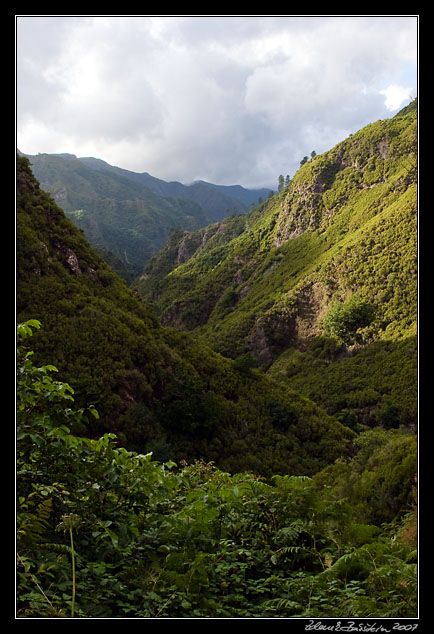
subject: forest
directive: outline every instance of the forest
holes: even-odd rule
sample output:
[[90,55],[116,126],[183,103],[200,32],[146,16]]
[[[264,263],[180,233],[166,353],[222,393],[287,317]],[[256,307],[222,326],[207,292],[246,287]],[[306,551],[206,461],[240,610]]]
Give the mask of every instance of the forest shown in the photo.
[[17,548],[18,568],[18,617],[146,618],[359,617],[399,618],[417,616],[416,436],[400,431],[373,430],[360,435],[355,443],[359,450],[351,461],[342,460],[313,476],[275,475],[268,482],[250,472],[231,474],[199,460],[183,465],[153,461],[151,453],[141,454],[117,446],[116,435],[108,433],[96,440],[71,434],[71,428],[88,417],[99,416],[93,407],[74,409],[74,390],[57,379],[55,366],[34,367],[28,340],[40,323],[33,319],[18,326],[18,414],[17,418],[18,478]]
[[17,330],[16,498],[17,618],[167,618],[412,619],[418,618],[418,472],[416,228],[417,214],[415,134],[417,103],[390,120],[374,123],[322,156],[312,155],[278,193],[250,211],[198,229],[177,231],[129,286],[36,180],[27,157],[17,156]]

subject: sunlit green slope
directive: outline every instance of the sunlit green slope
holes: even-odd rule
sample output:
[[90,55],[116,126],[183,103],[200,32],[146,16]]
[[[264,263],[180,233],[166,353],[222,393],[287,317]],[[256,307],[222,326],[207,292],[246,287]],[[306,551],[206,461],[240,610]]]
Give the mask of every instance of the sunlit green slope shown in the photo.
[[61,379],[74,387],[77,405],[94,404],[101,418],[86,429],[77,429],[77,433],[96,436],[105,431],[115,432],[125,446],[140,451],[153,451],[156,459],[193,460],[199,458],[215,461],[220,467],[232,471],[250,469],[265,476],[274,473],[314,473],[347,451],[353,432],[328,415],[311,401],[243,365],[228,360],[187,334],[162,327],[150,307],[130,290],[89,245],[81,233],[47,194],[41,190],[25,158],[19,157],[17,174],[17,320],[37,319],[43,324],[34,337],[35,364],[53,363],[58,369]]
[[230,218],[194,233],[179,232],[145,270],[136,287],[154,303],[163,323],[194,332],[221,353],[234,359],[249,354],[270,373],[322,404],[329,412],[358,423],[414,426],[416,419],[417,231],[417,102],[396,116],[367,126],[326,153],[315,157],[300,168],[289,185],[245,217]]

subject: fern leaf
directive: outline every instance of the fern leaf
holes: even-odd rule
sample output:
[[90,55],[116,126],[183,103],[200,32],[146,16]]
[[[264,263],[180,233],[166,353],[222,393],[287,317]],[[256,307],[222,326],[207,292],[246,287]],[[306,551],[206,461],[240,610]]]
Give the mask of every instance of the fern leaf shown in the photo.
[[48,542],[42,542],[38,544],[38,545],[41,550],[54,552],[60,554],[65,554],[72,555],[72,550],[71,546],[64,544]]
[[275,598],[264,602],[262,606],[268,610],[274,610],[281,611],[279,610],[291,611],[299,609],[302,607],[300,604],[290,599],[280,598]]
[[51,497],[39,503],[36,509],[36,512],[27,514],[23,520],[19,528],[20,535],[25,536],[26,541],[33,543],[38,543],[49,527],[49,520],[52,509],[52,502]]

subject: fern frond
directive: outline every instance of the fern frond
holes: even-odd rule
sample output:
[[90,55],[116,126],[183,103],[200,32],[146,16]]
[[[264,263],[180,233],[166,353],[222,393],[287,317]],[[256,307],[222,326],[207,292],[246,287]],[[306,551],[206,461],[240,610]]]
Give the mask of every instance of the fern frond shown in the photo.
[[367,615],[372,617],[389,618],[396,618],[410,616],[412,616],[408,614],[408,601],[401,601],[386,609],[378,611],[375,614]]
[[177,572],[173,570],[161,569],[159,572],[159,578],[164,581],[171,586],[175,586],[180,590],[185,590],[187,586],[187,582],[186,575]]
[[291,611],[298,610],[303,607],[297,602],[290,599],[280,598],[276,598],[265,601],[262,605],[266,610],[274,610],[281,611],[279,610]]
[[27,542],[34,543],[40,542],[42,537],[49,528],[49,520],[52,510],[52,502],[51,498],[48,498],[39,503],[36,509],[35,513],[29,513],[25,515],[19,527],[19,533],[24,537]]
[[341,578],[356,578],[360,573],[366,572],[367,575],[372,568],[372,559],[368,552],[363,547],[341,556],[338,560],[324,570],[320,575],[336,575]]
[[72,549],[70,545],[63,544],[50,542],[41,542],[37,545],[41,550],[54,552],[55,553],[72,555]]
[[276,536],[276,540],[280,540],[287,544],[295,541],[302,532],[303,532],[304,528],[302,520],[295,520],[290,524],[280,529]]

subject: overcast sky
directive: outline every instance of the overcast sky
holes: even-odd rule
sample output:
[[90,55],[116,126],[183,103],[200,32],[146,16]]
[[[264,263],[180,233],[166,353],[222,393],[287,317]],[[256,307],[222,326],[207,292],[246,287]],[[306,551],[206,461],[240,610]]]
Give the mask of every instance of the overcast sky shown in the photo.
[[219,184],[277,188],[278,174],[293,176],[303,157],[315,150],[319,155],[372,121],[391,117],[417,95],[418,19],[413,16],[17,16],[17,147],[26,154],[70,152],[79,156],[94,156],[119,167],[185,183],[200,179]]

